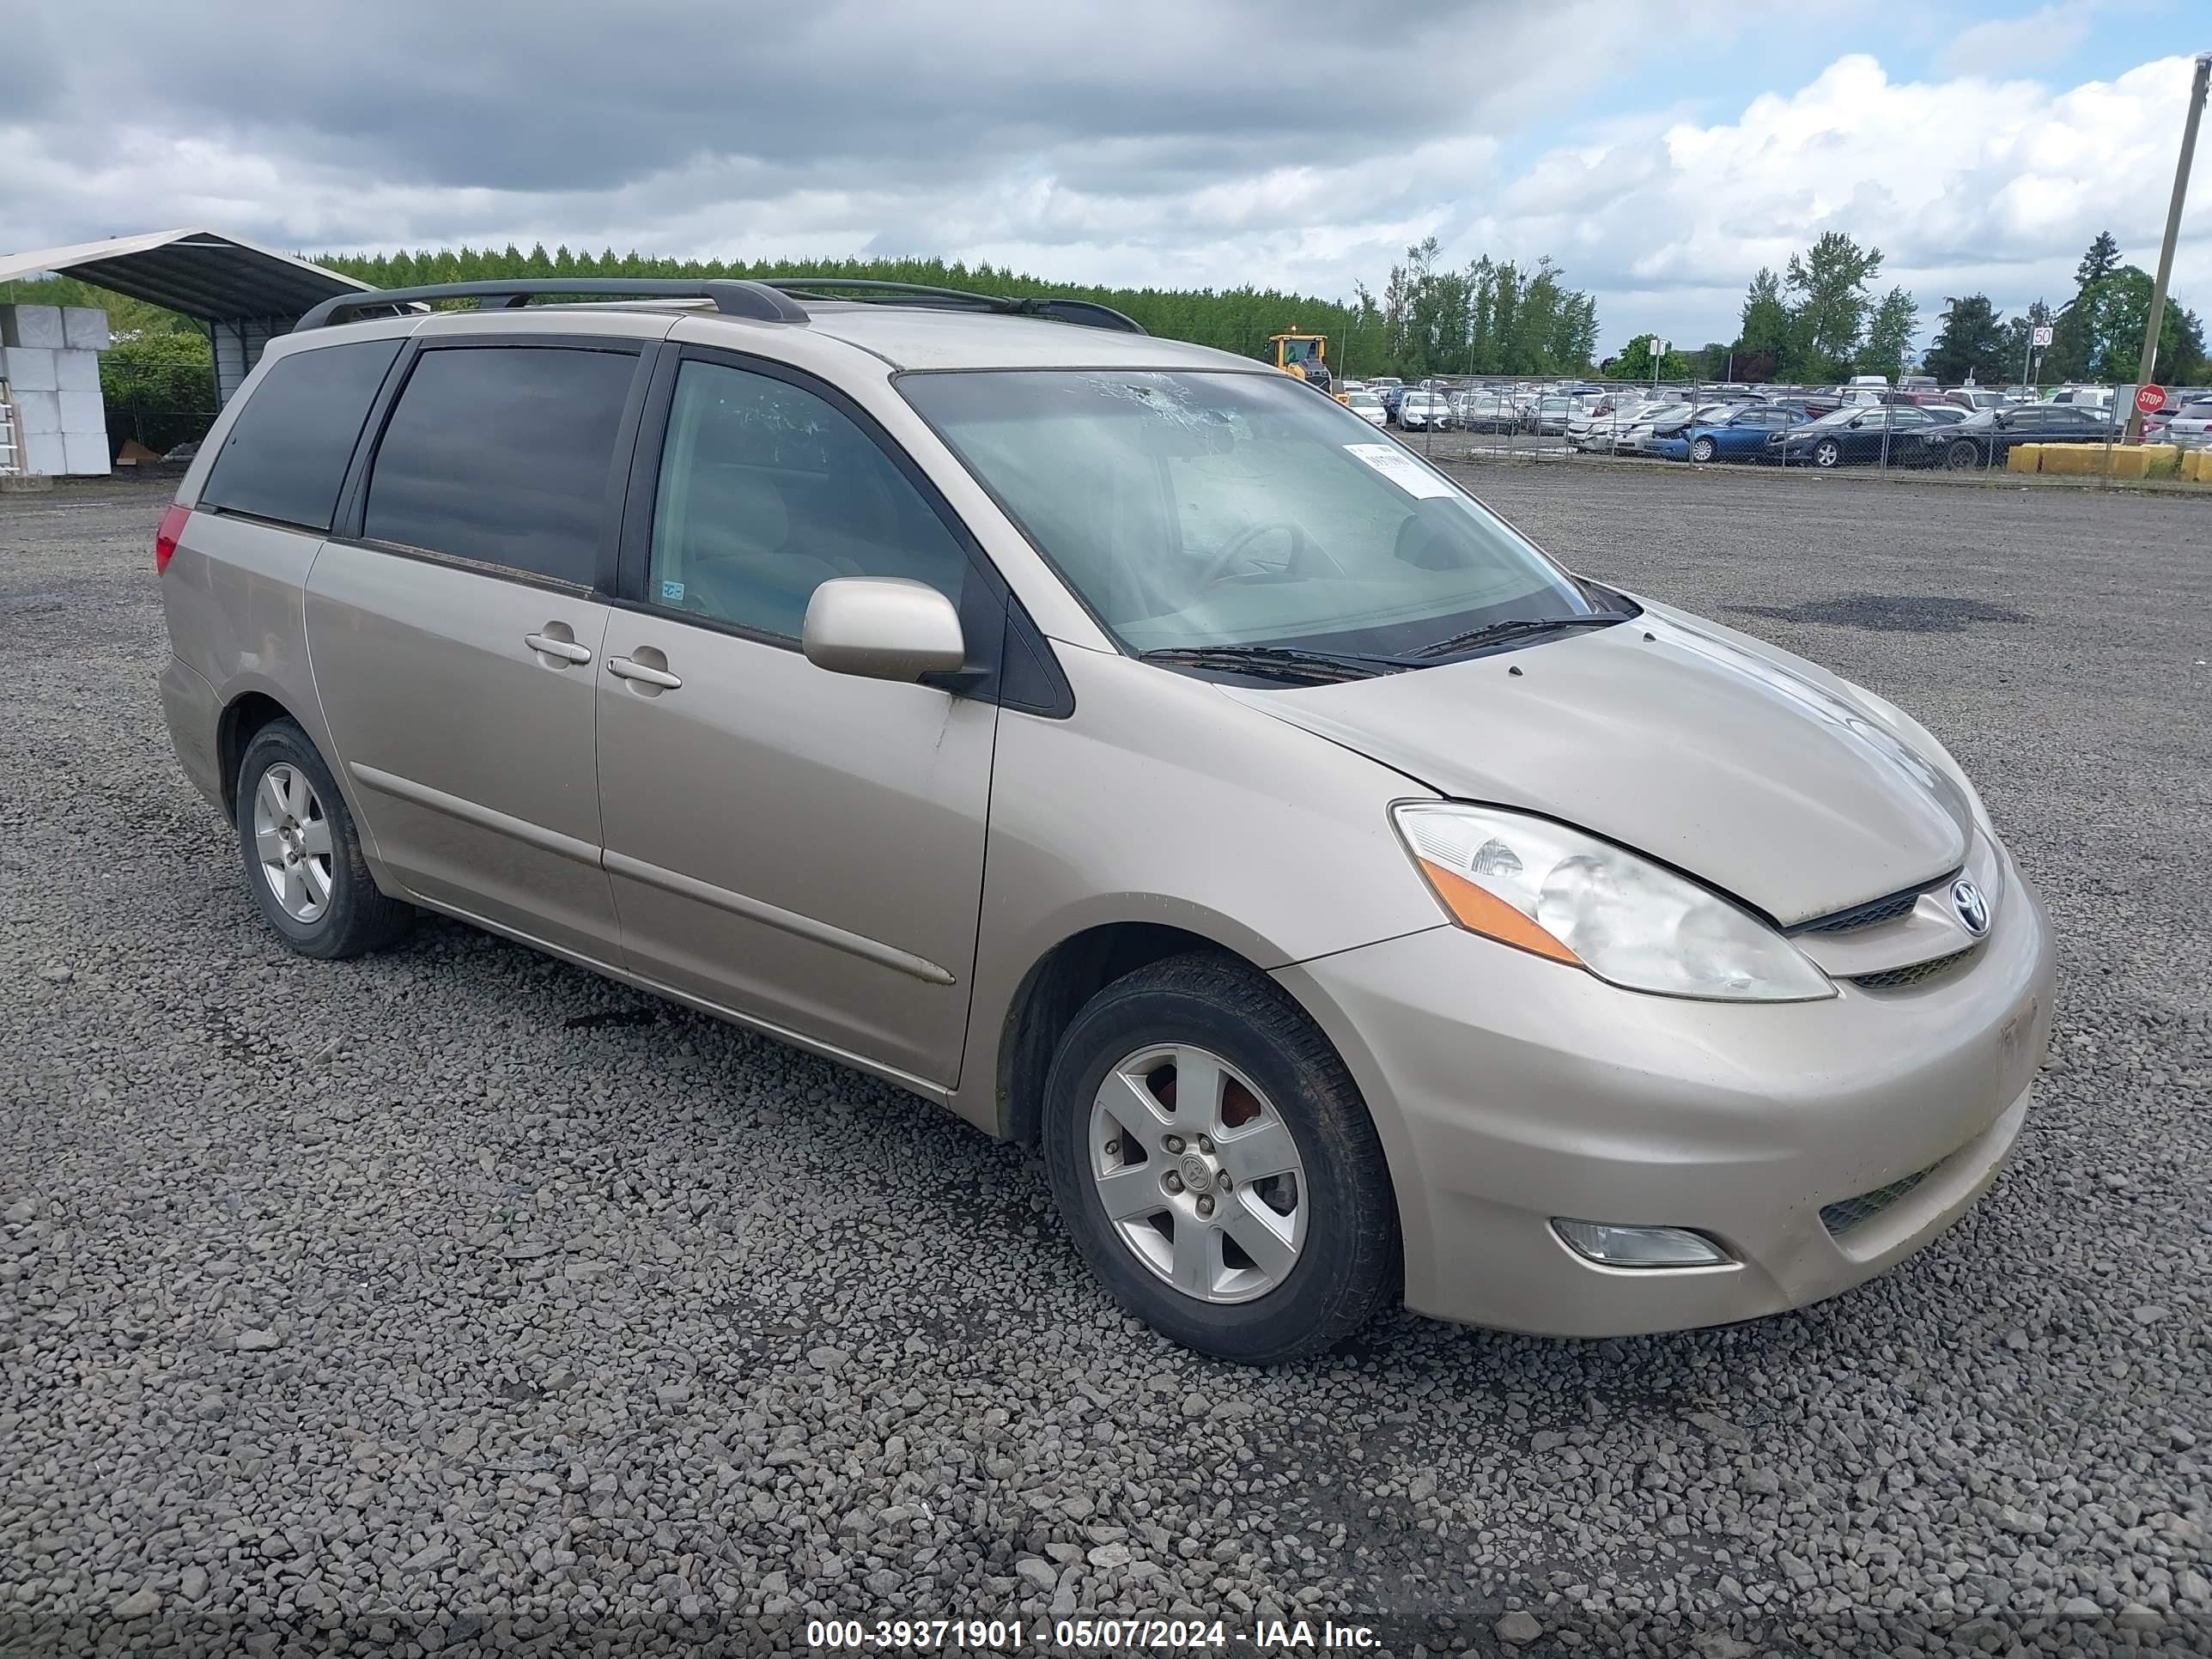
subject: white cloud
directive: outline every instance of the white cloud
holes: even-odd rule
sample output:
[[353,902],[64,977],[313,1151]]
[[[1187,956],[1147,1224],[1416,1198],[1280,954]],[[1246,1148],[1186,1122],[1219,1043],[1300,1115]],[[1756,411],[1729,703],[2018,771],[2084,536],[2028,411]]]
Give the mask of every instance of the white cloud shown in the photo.
[[[2130,261],[2155,262],[2191,66],[2178,57],[2144,64],[2116,79],[2057,89],[2030,81],[1892,82],[1871,56],[1844,56],[1797,93],[1755,97],[1735,120],[1710,126],[1679,122],[1652,138],[1552,149],[1499,192],[1464,232],[1460,251],[1497,246],[1557,252],[1577,283],[1596,285],[1608,343],[1653,327],[1682,341],[1730,337],[1747,279],[1762,264],[1776,268],[1826,230],[1840,230],[1885,252],[1880,286],[1903,283],[1918,297],[1929,331],[1946,295],[1984,290],[2008,311],[2039,296],[2063,301],[2081,251],[2100,229],[2112,229]],[[2185,223],[2174,284],[2183,300],[2212,306],[2212,212],[2197,211]]]
[[[1574,284],[1595,289],[1607,346],[1650,328],[1687,343],[1731,337],[1747,281],[1832,228],[1885,251],[1883,281],[1912,289],[1929,328],[1946,294],[1984,290],[2003,309],[2066,295],[2081,248],[2108,227],[2132,261],[2154,258],[2190,69],[2180,58],[2150,62],[2109,82],[1989,78],[2073,27],[2075,6],[1954,40],[1949,78],[1897,82],[1869,55],[1843,56],[1804,87],[1759,93],[1718,122],[1668,107],[1572,115],[1632,65],[1642,82],[1680,84],[1667,65],[1711,58],[1726,73],[1726,32],[1632,0],[1570,0],[1543,9],[1474,0],[1404,15],[1384,0],[1306,0],[1307,26],[1270,33],[1279,0],[1192,11],[1179,0],[1114,0],[1146,27],[1113,29],[1103,0],[1093,20],[1130,49],[1107,49],[1075,24],[1038,31],[1009,0],[973,0],[925,29],[903,9],[860,27],[871,0],[831,0],[758,36],[699,21],[699,0],[659,0],[607,16],[599,36],[542,30],[501,58],[465,9],[435,77],[398,16],[335,64],[321,33],[184,26],[158,6],[101,48],[113,61],[80,64],[33,27],[0,62],[0,222],[13,248],[196,222],[304,252],[544,241],[695,258],[909,253],[991,260],[1058,280],[1229,287],[1251,282],[1341,297],[1433,232],[1450,258],[1555,257]],[[2203,182],[2176,267],[2179,297],[2212,308],[2212,220]],[[599,61],[649,23],[660,44],[611,79]],[[1574,139],[1531,154],[1512,146],[1539,122]],[[1346,45],[1332,53],[1322,18],[1339,17]]]

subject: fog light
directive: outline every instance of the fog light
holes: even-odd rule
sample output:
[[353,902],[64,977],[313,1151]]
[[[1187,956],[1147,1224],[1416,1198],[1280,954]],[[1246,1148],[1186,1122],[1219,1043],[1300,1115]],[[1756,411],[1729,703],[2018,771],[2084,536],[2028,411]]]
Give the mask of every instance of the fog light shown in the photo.
[[1625,1226],[1555,1217],[1552,1224],[1558,1235],[1577,1254],[1596,1263],[1621,1267],[1683,1267],[1723,1265],[1731,1260],[1717,1244],[1697,1232],[1671,1226]]

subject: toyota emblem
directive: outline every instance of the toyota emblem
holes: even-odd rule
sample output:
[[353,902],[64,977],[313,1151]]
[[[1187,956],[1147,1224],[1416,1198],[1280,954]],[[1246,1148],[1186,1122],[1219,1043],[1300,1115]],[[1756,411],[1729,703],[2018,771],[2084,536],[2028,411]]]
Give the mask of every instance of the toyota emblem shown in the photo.
[[1990,915],[1986,899],[1977,884],[1969,878],[1960,878],[1953,884],[1950,891],[1951,899],[1960,922],[1969,933],[1978,938],[1986,933],[1990,924]]

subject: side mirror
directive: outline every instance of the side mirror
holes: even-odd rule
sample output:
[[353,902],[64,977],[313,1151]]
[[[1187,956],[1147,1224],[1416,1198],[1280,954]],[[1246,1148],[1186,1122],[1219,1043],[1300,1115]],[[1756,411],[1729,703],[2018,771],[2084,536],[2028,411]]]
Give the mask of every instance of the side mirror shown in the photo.
[[830,672],[891,681],[913,682],[927,674],[957,672],[965,661],[964,639],[957,611],[950,599],[925,583],[905,578],[854,577],[834,579],[818,585],[810,599],[802,629],[803,652],[811,663]]

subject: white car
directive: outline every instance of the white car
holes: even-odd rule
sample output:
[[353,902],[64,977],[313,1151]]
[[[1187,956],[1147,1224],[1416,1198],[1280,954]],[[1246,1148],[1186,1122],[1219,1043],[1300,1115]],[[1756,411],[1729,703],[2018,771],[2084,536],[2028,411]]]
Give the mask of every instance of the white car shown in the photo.
[[1603,453],[1612,451],[1644,410],[1652,406],[1651,401],[1640,394],[1626,393],[1596,399],[1587,407],[1570,414],[1567,435],[1576,448],[1586,453]]
[[1406,429],[1441,429],[1449,425],[1451,413],[1449,403],[1443,395],[1415,390],[1406,392],[1399,404],[1397,416],[1400,426]]
[[1349,392],[1343,400],[1346,407],[1372,425],[1380,428],[1387,424],[1388,410],[1381,398],[1372,392],[1361,390]]
[[2200,399],[2184,404],[2162,425],[2157,441],[2188,447],[2204,447],[2212,445],[2212,399]]

